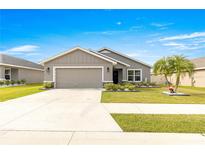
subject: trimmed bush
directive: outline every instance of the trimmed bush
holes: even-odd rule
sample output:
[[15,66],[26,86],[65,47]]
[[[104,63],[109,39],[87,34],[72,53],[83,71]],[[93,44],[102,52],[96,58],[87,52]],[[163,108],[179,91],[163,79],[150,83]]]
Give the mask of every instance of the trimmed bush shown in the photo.
[[13,80],[10,81],[11,85],[14,85],[16,82]]
[[10,85],[10,81],[9,80],[5,80],[4,84],[8,85],[6,86]]
[[0,81],[0,86],[3,86],[4,85],[4,81]]
[[20,82],[22,81],[18,80],[15,82],[20,85],[22,83]]
[[123,85],[119,85],[118,89],[121,91],[124,91],[125,90],[125,86]]
[[47,89],[54,88],[54,83],[52,82],[44,82],[44,83],[43,87]]
[[113,89],[113,85],[115,84],[111,83],[106,83],[105,85],[104,83],[104,88],[108,91],[114,90]]
[[25,81],[27,80],[23,79],[19,81],[22,83],[20,84],[25,84],[27,82]]
[[131,85],[133,84],[129,85],[128,88],[127,86],[128,90],[133,91],[136,89],[135,85]]

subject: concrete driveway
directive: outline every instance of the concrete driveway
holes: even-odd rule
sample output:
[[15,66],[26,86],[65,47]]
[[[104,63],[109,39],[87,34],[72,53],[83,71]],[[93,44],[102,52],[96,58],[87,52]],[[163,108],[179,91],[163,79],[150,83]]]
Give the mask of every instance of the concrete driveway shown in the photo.
[[[121,129],[113,119],[108,112],[100,102],[101,93],[101,89],[56,89],[20,98],[0,103],[0,129],[2,132],[9,131],[46,131],[44,132],[53,131],[59,132],[80,131],[96,131],[105,132],[122,131]],[[6,135],[3,132],[2,135]]]

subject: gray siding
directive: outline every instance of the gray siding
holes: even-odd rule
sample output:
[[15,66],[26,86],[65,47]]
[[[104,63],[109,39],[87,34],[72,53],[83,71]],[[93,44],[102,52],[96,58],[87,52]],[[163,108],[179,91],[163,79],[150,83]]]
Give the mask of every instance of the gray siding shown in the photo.
[[[45,69],[44,76],[44,81],[53,81],[53,66],[103,66],[104,68],[104,80],[107,81],[112,81],[113,64],[95,56],[87,53],[78,49],[77,50],[62,56],[45,63],[44,66]],[[47,71],[46,70],[49,66],[50,70],[49,72]],[[107,67],[109,67],[109,72],[107,72]]]
[[[108,50],[110,52],[108,53],[104,53],[100,52],[101,54],[105,54],[105,55],[118,60],[128,64],[131,66],[126,68],[125,66],[123,69],[123,80],[127,80],[127,69],[142,69],[142,81],[145,81],[146,78],[149,82],[150,80],[150,67],[149,67],[145,65],[130,59],[125,57],[113,52]],[[103,51],[105,51],[104,49]]]
[[11,80],[16,80],[14,81],[18,80],[18,75],[19,77],[18,73],[18,69],[16,68],[11,68]]
[[4,80],[5,78],[5,67],[4,66],[0,66],[0,80]]
[[28,82],[26,83],[42,83],[43,81],[43,71],[32,70],[19,68],[18,71],[18,78],[19,80],[24,79]]

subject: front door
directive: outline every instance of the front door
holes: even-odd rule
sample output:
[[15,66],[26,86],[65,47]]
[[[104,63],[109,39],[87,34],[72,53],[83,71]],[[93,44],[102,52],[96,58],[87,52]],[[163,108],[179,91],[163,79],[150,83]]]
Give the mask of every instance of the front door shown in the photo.
[[113,80],[114,84],[117,84],[118,82],[118,70],[114,70],[113,73]]

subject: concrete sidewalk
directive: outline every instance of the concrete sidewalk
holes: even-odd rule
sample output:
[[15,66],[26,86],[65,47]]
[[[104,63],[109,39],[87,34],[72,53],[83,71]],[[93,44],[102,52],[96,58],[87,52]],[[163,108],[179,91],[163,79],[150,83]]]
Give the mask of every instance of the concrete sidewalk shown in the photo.
[[205,114],[205,105],[201,104],[149,104],[131,103],[103,103],[103,104],[107,110],[111,113],[115,113],[134,114]]
[[35,144],[40,145],[44,144],[49,145],[93,145],[91,144],[100,145],[129,145],[127,144],[136,145],[178,145],[193,144],[197,145],[201,144],[205,144],[205,136],[200,134],[168,133],[141,133],[113,132],[65,132],[59,131],[61,132],[55,131],[0,131],[0,144]]

